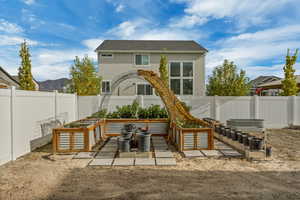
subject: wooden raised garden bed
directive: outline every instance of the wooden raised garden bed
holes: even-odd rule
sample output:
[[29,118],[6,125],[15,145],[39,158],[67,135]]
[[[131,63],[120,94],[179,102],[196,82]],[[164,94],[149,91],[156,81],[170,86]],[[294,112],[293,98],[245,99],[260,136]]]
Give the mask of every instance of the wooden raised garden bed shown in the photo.
[[214,149],[214,140],[213,129],[211,128],[183,128],[174,123],[170,127],[170,131],[171,131],[170,135],[170,139],[175,146],[176,146],[179,151],[196,150],[210,150]]
[[129,124],[127,123],[133,124],[137,127],[144,127],[148,126],[149,128],[149,132],[150,132],[152,136],[166,136],[168,135],[169,121],[168,119],[105,119],[103,125],[103,129],[105,136],[119,136],[120,134],[121,129],[123,128],[124,124]]
[[81,120],[75,121],[58,128],[53,129],[53,151],[62,153],[69,152],[86,152],[91,151],[93,146],[95,145],[103,139],[103,132],[102,127],[103,121],[98,119],[85,119]]

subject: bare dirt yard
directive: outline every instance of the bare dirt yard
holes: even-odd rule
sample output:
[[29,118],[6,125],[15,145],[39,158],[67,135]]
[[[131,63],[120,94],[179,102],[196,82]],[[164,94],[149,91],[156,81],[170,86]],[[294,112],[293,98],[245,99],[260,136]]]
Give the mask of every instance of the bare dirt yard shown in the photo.
[[191,159],[183,158],[180,154],[176,153],[177,167],[160,167],[156,166],[150,167],[87,167],[89,160],[74,160],[71,155],[52,156],[51,151],[52,146],[48,145],[13,162],[0,166],[0,200],[21,199],[39,200],[44,199],[71,200],[76,199],[80,200],[85,199],[147,199],[151,200],[160,199],[207,199],[230,199],[300,199],[300,131],[280,129],[276,130],[268,130],[269,140],[273,147],[273,157],[270,161],[250,162],[243,159],[209,158],[195,158]]

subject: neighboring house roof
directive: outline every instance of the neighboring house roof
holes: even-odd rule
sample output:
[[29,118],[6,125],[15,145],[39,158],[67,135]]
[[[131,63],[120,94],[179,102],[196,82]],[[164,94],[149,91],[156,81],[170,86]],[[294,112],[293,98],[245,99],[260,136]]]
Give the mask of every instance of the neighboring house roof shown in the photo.
[[[13,75],[12,78],[19,83],[19,76],[17,75]],[[33,78],[33,80],[35,83],[35,84],[39,85],[39,82],[37,81]]]
[[[19,82],[12,77],[14,76],[12,76],[1,67],[0,66],[0,71],[4,72],[2,73],[6,75],[6,77],[8,77],[11,81],[15,82],[15,84],[19,85]],[[1,80],[4,80],[2,77]]]
[[267,83],[278,80],[280,80],[282,79],[276,76],[260,76],[250,81],[250,83],[252,86],[252,88],[256,88],[257,86],[262,84]]
[[[278,89],[282,87],[282,83],[281,81],[283,80],[276,80],[278,81],[273,81],[271,82],[258,85],[258,87],[264,88],[267,89],[278,88]],[[296,75],[296,80],[299,87],[300,87],[300,75]]]
[[116,51],[133,52],[139,51],[150,52],[207,52],[209,51],[196,42],[192,40],[104,40],[97,48],[95,51],[98,52],[118,52]]

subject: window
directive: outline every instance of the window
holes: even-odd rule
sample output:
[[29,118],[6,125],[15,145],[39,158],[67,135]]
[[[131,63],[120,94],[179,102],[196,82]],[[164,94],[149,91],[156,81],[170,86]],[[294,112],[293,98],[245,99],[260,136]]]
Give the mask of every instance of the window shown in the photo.
[[102,81],[102,93],[110,93],[111,92],[111,88],[110,81]]
[[174,94],[179,95],[193,95],[193,62],[170,62],[169,68],[170,74],[170,87]]
[[137,95],[153,95],[153,89],[151,85],[147,84],[137,84]]
[[150,55],[135,55],[135,64],[138,65],[149,65],[149,59],[150,61],[149,56]]
[[101,54],[101,57],[106,58],[113,58],[113,55],[111,54]]

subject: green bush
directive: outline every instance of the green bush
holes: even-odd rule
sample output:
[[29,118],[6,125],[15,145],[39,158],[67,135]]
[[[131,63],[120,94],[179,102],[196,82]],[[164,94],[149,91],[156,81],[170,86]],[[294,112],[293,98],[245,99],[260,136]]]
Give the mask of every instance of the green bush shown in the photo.
[[141,108],[136,100],[130,105],[118,106],[116,107],[116,111],[108,113],[106,109],[101,110],[97,112],[90,116],[90,118],[109,118],[107,119],[116,118],[116,119],[123,118],[130,118],[149,119],[168,118],[168,114],[165,108],[162,108],[158,105],[152,105],[147,108]]
[[107,109],[103,109],[99,111],[95,113],[94,113],[89,117],[87,118],[105,118],[107,113]]
[[152,105],[147,108],[139,108],[138,113],[138,118],[141,119],[153,119],[164,118],[168,118],[168,115],[166,110],[164,109],[166,108],[162,108],[158,105]]

